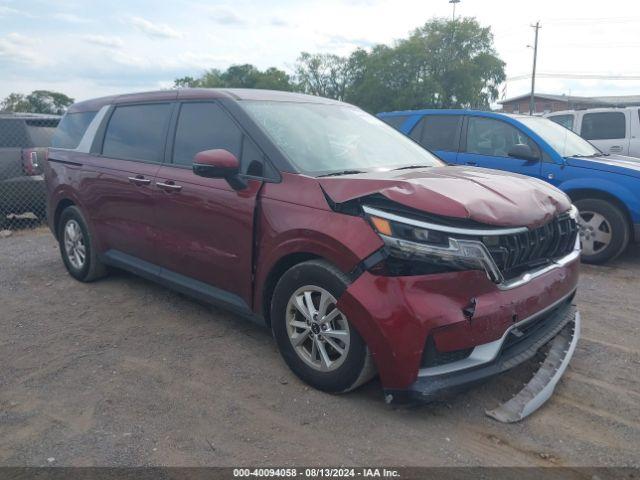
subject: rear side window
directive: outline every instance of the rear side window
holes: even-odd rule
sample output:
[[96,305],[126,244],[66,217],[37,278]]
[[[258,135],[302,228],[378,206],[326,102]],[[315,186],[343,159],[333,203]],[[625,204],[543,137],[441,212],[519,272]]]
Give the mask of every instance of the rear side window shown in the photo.
[[4,119],[0,119],[0,148],[22,148],[29,147],[29,141],[24,120]]
[[572,115],[557,115],[548,117],[548,119],[562,126],[571,130],[573,129],[574,120],[574,116]]
[[462,120],[462,116],[458,115],[427,115],[421,119],[412,131],[411,136],[423,146],[429,150],[434,151],[449,151],[454,152],[458,150],[460,135],[460,128]]
[[596,113],[586,113],[583,117],[581,131],[581,136],[588,140],[622,139],[626,137],[626,121],[624,113],[620,112],[598,112]]
[[116,158],[146,161],[151,162],[161,162],[163,158],[165,141],[165,134],[169,119],[171,108],[171,104],[147,104],[144,105],[120,106],[116,108],[111,117],[105,133],[102,154],[106,156]]
[[214,103],[185,103],[181,107],[177,125],[174,144],[173,163],[177,165],[190,166],[194,157],[198,152],[211,149],[226,149],[240,159],[242,132],[220,106]]
[[77,148],[81,140],[89,125],[95,116],[97,112],[85,112],[69,113],[64,116],[60,122],[56,131],[51,140],[51,146],[55,148],[72,149]]
[[388,116],[380,117],[381,120],[398,130],[400,130],[400,129],[403,124],[409,117],[407,115],[404,115],[400,116]]

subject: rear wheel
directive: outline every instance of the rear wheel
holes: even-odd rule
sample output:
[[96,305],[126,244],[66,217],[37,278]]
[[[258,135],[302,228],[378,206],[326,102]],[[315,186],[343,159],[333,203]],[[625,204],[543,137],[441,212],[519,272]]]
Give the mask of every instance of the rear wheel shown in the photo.
[[574,202],[579,211],[579,218],[580,236],[582,248],[582,261],[586,263],[601,264],[614,259],[624,251],[629,243],[630,233],[629,225],[623,212],[616,206],[606,200],[596,199],[585,199]]
[[271,304],[271,318],[274,335],[284,360],[295,374],[305,382],[318,389],[330,392],[345,392],[356,388],[372,378],[375,373],[371,356],[364,341],[343,312],[337,308],[337,300],[347,286],[348,281],[342,272],[328,263],[320,260],[313,260],[294,266],[284,274],[276,286]]
[[82,282],[90,282],[106,275],[107,270],[104,264],[98,259],[92,236],[89,231],[87,224],[80,210],[75,205],[67,208],[62,212],[58,226],[58,237],[60,250],[64,264],[71,276]]

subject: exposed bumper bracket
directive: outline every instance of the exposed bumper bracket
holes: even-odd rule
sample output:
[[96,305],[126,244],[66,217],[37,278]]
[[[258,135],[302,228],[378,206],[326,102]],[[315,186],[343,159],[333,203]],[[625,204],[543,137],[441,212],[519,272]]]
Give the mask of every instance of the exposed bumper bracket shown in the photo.
[[512,423],[522,420],[542,406],[551,396],[558,382],[566,369],[575,350],[580,333],[580,316],[577,311],[574,321],[566,325],[563,329],[552,341],[547,357],[538,370],[524,388],[511,399],[492,410],[484,412],[489,416],[503,423]]

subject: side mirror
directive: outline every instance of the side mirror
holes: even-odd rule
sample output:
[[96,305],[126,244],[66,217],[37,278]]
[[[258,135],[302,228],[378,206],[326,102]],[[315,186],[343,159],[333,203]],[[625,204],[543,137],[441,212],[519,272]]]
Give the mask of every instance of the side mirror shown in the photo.
[[539,157],[537,153],[527,144],[517,144],[512,146],[508,152],[508,156],[510,157],[527,160],[528,161],[538,161]]
[[198,152],[194,158],[192,168],[195,175],[201,176],[207,178],[225,178],[232,188],[239,190],[246,187],[246,183],[238,176],[240,169],[240,163],[236,156],[224,149],[214,149]]

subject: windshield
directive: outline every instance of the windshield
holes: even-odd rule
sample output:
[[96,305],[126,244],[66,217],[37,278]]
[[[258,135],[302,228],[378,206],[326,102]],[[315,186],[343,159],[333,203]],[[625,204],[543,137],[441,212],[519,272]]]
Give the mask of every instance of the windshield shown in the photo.
[[243,101],[242,105],[249,114],[264,130],[271,139],[300,171],[306,174],[317,175],[345,172],[354,173],[373,170],[387,170],[409,166],[442,166],[444,163],[402,134],[378,119],[354,107],[344,105],[291,102]]
[[535,117],[518,118],[518,120],[536,133],[563,157],[580,156],[593,156],[602,154],[597,148],[570,130],[556,123],[545,118]]

